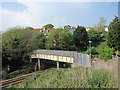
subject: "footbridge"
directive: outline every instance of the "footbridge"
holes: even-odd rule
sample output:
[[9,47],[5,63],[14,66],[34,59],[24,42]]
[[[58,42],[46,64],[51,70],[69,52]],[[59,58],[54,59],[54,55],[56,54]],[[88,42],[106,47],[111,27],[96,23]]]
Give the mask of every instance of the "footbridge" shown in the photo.
[[36,50],[34,51],[33,52],[33,53],[30,57],[30,61],[35,58],[38,59],[38,66],[40,69],[42,59],[51,60],[56,62],[57,66],[58,69],[59,67],[59,62],[63,62],[71,64],[71,67],[81,66],[90,67],[91,66],[90,61],[90,56],[86,54],[76,53],[78,52],[66,51],[52,50]]

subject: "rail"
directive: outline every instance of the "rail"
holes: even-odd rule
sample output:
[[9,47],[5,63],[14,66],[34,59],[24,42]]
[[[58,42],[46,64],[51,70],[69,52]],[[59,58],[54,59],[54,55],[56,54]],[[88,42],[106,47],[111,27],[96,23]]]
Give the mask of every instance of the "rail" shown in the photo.
[[[4,88],[10,85],[15,85],[15,84],[21,83],[22,81],[24,81],[28,76],[30,76],[36,73],[42,73],[42,72],[47,72],[52,69],[46,69],[47,70],[37,71],[37,72],[29,73],[29,74],[22,75],[11,79],[1,81],[1,83],[0,83],[0,88]],[[53,68],[52,68],[53,69]]]

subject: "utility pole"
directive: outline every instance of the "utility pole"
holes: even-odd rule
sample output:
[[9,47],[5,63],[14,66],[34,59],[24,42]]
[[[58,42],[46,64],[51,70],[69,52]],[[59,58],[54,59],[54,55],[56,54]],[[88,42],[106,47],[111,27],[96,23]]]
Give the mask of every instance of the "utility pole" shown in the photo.
[[92,55],[91,54],[91,45],[92,41],[89,41],[90,47],[90,60]]

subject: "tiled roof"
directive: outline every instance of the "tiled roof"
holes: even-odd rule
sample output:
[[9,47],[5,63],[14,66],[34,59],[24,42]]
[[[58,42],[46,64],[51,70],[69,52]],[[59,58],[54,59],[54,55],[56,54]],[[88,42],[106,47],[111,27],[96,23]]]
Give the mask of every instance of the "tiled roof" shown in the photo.
[[43,28],[37,28],[35,29],[34,30],[34,31],[39,32],[44,32],[42,33],[47,34],[55,30],[55,28],[41,29]]

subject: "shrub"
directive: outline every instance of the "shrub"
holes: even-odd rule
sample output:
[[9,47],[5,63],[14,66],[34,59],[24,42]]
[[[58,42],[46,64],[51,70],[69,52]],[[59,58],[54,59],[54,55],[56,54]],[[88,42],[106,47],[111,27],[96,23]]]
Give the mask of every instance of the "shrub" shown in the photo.
[[114,49],[113,48],[109,48],[106,42],[104,42],[100,44],[97,48],[97,50],[99,54],[99,58],[106,61],[110,59],[112,59],[112,55],[114,54]]
[[10,86],[7,88],[112,88],[116,86],[116,82],[114,77],[113,77],[112,73],[106,70],[100,69],[101,70],[96,70],[92,68],[88,68],[78,67],[77,68],[63,69],[53,69],[46,73],[44,72],[39,74],[35,74],[29,77],[23,82],[20,84],[14,86]]
[[91,54],[94,55],[98,54],[97,49],[96,51],[96,47],[92,47],[90,48],[84,53],[86,54],[90,54],[90,50],[91,48]]
[[28,62],[26,63],[20,68],[12,72],[8,73],[5,71],[2,72],[2,78],[3,80],[6,79],[14,78],[15,77],[26,74],[33,72],[34,72],[34,63],[33,62],[31,63]]

